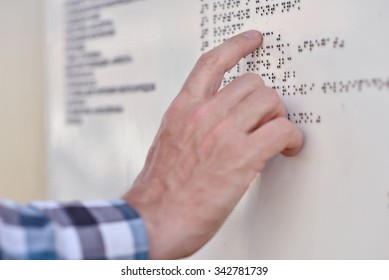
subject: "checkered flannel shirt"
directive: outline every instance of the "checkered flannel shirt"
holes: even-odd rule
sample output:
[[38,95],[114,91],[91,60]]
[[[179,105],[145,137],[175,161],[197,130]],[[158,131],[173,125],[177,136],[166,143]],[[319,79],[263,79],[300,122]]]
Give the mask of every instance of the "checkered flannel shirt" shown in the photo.
[[117,201],[81,202],[62,204],[54,202],[34,202],[25,207],[10,201],[0,202],[0,259],[107,259],[148,259],[148,244],[145,226],[137,212],[122,200]]

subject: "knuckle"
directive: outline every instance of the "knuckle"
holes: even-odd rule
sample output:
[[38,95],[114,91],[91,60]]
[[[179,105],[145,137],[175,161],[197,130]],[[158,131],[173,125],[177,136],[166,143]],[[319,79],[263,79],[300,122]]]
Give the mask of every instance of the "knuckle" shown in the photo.
[[278,133],[282,136],[286,137],[291,136],[294,130],[294,126],[288,119],[284,118],[278,118],[275,120],[276,124]]
[[258,107],[259,108],[263,108],[262,107],[264,104],[262,96],[259,94],[251,94],[254,96],[250,99],[252,99],[251,105],[250,103],[251,107],[255,108],[256,111]]
[[168,112],[167,110],[163,116],[162,120],[162,124],[166,124],[170,123],[174,121],[176,117],[176,115],[173,111],[169,109]]
[[253,164],[252,169],[254,170],[255,174],[262,172],[263,168],[264,169],[266,165],[266,160],[261,158],[259,159],[257,159]]
[[208,67],[218,65],[220,64],[220,57],[216,51],[215,50],[211,50],[201,55],[199,59],[198,58],[198,63],[199,65]]
[[176,120],[179,116],[181,111],[181,107],[179,103],[180,102],[175,101],[169,106],[168,110],[165,113],[163,117],[163,121],[166,122],[168,122]]
[[247,48],[249,45],[250,44],[246,36],[241,36],[244,34],[239,34],[241,35],[234,36],[227,40],[225,43],[231,46],[233,46],[237,48],[238,49]]
[[216,126],[214,130],[215,134],[215,135],[219,136],[223,136],[229,129],[229,127],[232,125],[227,121],[222,121],[221,123]]
[[242,79],[244,79],[246,83],[249,83],[252,87],[254,89],[261,88],[265,86],[265,84],[262,78],[258,75],[250,72],[251,73],[244,73],[246,74],[242,75]]
[[270,88],[266,88],[268,89],[264,91],[264,93],[266,96],[267,101],[266,101],[271,108],[275,108],[283,107],[283,104],[280,98],[275,90]]
[[191,123],[200,123],[204,121],[206,119],[209,112],[208,107],[205,105],[198,105],[200,106],[196,106],[194,109],[193,108],[189,114],[189,120],[187,120]]
[[211,129],[210,136],[213,142],[218,143],[223,143],[229,138],[225,136],[231,133],[229,133],[229,128],[230,124],[226,122],[222,122],[220,123]]

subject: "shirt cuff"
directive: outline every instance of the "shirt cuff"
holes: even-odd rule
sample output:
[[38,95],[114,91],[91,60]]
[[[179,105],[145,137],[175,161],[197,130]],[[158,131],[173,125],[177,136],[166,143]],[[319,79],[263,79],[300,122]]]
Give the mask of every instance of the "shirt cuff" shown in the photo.
[[114,200],[112,201],[86,201],[64,204],[57,208],[50,209],[49,207],[44,210],[51,220],[55,221],[54,229],[55,233],[56,250],[59,257],[66,259],[107,259],[111,260],[128,259],[148,259],[148,241],[146,228],[144,223],[137,211],[123,200]]
[[148,259],[148,241],[146,227],[138,212],[123,200],[116,200],[112,201],[82,202],[65,203],[61,204],[56,202],[34,202],[27,206],[22,206],[15,203],[0,203],[0,258],[15,259],[118,259]]

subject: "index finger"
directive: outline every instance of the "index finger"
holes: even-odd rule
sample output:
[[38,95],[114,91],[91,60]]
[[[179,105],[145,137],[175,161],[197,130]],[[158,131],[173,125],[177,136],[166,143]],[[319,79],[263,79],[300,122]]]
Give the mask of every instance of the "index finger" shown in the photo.
[[188,90],[190,93],[199,97],[206,98],[216,94],[220,86],[226,72],[232,68],[245,56],[256,50],[262,43],[262,34],[255,30],[251,30],[232,37],[217,47],[203,54],[197,62],[184,85],[184,88]]

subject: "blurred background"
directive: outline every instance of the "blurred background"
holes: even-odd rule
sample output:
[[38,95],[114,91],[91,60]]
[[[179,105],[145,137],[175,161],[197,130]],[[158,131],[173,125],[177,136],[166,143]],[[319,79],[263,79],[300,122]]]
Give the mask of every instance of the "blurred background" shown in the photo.
[[0,199],[8,198],[20,202],[26,202],[30,200],[44,199],[46,191],[44,167],[45,158],[44,147],[44,116],[43,51],[43,0],[0,0],[0,35],[1,41],[0,64],[0,125],[1,129],[0,136]]

